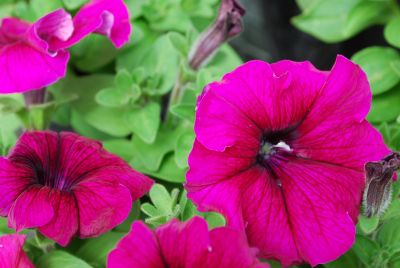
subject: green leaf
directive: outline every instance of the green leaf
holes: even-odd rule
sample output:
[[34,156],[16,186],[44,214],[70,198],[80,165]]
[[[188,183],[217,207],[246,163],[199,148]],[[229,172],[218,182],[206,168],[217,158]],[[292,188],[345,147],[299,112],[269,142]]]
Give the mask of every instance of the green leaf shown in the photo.
[[195,104],[180,103],[175,105],[174,105],[170,108],[170,112],[175,115],[183,119],[185,119],[191,122],[193,122],[195,118]]
[[312,35],[321,40],[330,43],[342,41],[348,39],[364,29],[372,25],[384,22],[389,18],[391,13],[388,2],[382,1],[345,0],[305,1],[301,1],[303,13],[293,18],[292,23],[301,30]]
[[397,51],[392,48],[384,47],[369,47],[356,53],[352,58],[355,63],[359,64],[366,73],[371,86],[372,91],[374,95],[376,95],[387,91],[397,84],[400,80],[400,74],[399,70],[400,62],[400,55]]
[[194,131],[189,131],[191,132],[186,132],[179,136],[177,140],[176,139],[175,150],[175,160],[177,164],[180,168],[187,168],[188,166],[188,157],[191,150],[192,149],[195,138]]
[[164,186],[160,184],[155,184],[152,188],[149,193],[152,204],[146,203],[141,206],[142,212],[151,217],[146,219],[146,223],[147,222],[156,226],[163,224],[170,220],[170,219],[178,217],[182,211],[180,206],[177,202],[179,194],[179,189],[173,189],[170,194]]
[[376,230],[379,224],[379,217],[375,216],[375,217],[368,218],[364,216],[360,216],[359,219],[359,225],[361,229],[365,234],[369,234]]
[[186,169],[182,169],[177,166],[174,156],[172,153],[166,155],[160,167],[157,171],[153,171],[146,168],[141,161],[140,157],[133,159],[130,163],[132,167],[139,171],[143,173],[157,178],[163,180],[173,183],[177,183],[181,184],[185,181]]
[[135,149],[133,143],[130,141],[126,139],[114,139],[112,140],[108,140],[103,142],[104,148],[108,151],[117,155],[123,158],[124,160],[129,161],[133,158],[135,153]]
[[160,104],[155,102],[149,102],[143,107],[128,111],[126,119],[131,130],[137,135],[145,142],[150,144],[154,142],[156,138],[158,129],[160,125],[161,109]]
[[358,257],[363,264],[367,266],[371,264],[374,259],[375,255],[380,249],[379,245],[374,241],[364,236],[358,235],[356,237],[356,242],[353,247],[354,252]]
[[118,51],[108,39],[101,35],[90,35],[81,41],[70,49],[73,59],[72,61],[77,68],[82,71],[87,72],[92,72],[97,70],[113,61],[118,53]]
[[377,122],[377,123],[393,121],[400,115],[400,105],[398,105],[400,102],[400,87],[396,85],[396,87],[389,91],[379,95],[373,98],[372,105],[371,109],[367,117],[368,120],[372,122]]
[[70,122],[73,129],[78,133],[86,137],[98,140],[103,140],[112,139],[113,137],[105,133],[98,130],[92,126],[82,118],[80,114],[75,111],[71,111],[71,120]]
[[79,97],[74,101],[70,103],[72,110],[81,117],[82,120],[94,128],[106,134],[118,137],[124,137],[132,133],[130,128],[126,123],[124,115],[127,111],[127,107],[117,108],[111,108],[102,106],[96,103],[95,96],[100,90],[111,87],[114,82],[113,76],[109,75],[104,75],[96,74],[94,75],[85,76],[77,78],[69,77],[61,82],[61,88],[58,90],[54,90],[53,93],[57,98],[63,99],[65,94],[74,94]]
[[209,229],[225,226],[226,222],[225,218],[220,214],[215,212],[208,212],[206,213],[202,213],[203,216],[207,222],[209,227]]
[[[102,236],[95,238],[86,240],[77,252],[76,255],[77,256],[96,267],[106,267],[106,260],[108,255],[115,247],[118,242],[124,235],[123,233],[116,232],[112,232],[114,231],[103,234]],[[60,267],[65,267],[63,266],[57,266]]]
[[51,12],[60,8],[63,8],[63,4],[61,0],[31,0],[30,2],[30,6],[34,12],[36,16],[36,20],[37,19]]
[[93,268],[90,265],[81,259],[66,252],[61,250],[56,250],[46,255],[43,255],[38,262],[37,267],[46,268],[57,268],[61,267],[66,268]]
[[87,2],[86,0],[63,0],[63,2],[65,6],[68,10],[75,10],[77,9]]
[[120,69],[122,70],[119,70],[115,78],[115,84],[117,88],[117,89],[122,90],[129,89],[133,83],[133,79],[131,74],[125,69]]
[[384,29],[384,36],[388,43],[395,47],[400,48],[400,16],[397,16],[390,20],[389,23],[387,23]]
[[396,252],[400,252],[400,234],[398,226],[399,226],[399,220],[400,218],[392,218],[392,219],[385,221],[379,230],[378,234],[376,239],[378,243],[388,249],[392,253]]

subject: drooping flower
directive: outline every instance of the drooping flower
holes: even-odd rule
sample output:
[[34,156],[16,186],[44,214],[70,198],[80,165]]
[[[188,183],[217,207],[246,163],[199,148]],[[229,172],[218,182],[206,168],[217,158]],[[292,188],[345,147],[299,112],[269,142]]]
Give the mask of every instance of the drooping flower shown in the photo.
[[53,83],[65,76],[67,64],[69,60],[69,53],[67,49],[91,33],[97,33],[108,36],[116,47],[120,47],[129,40],[131,29],[127,7],[122,0],[94,0],[81,8],[73,19],[65,10],[60,9],[48,14],[32,24],[16,18],[5,18],[1,21],[0,32],[0,93],[17,93],[40,89]]
[[113,228],[124,221],[131,210],[132,202],[144,195],[151,188],[152,180],[130,168],[122,159],[104,150],[101,143],[67,132],[57,133],[49,131],[25,132],[19,139],[16,145],[5,159],[0,157],[0,216],[7,216],[9,227],[19,231],[26,228],[37,228],[44,235],[63,246],[67,245],[74,235],[84,238],[97,236]]
[[244,230],[251,246],[259,248],[262,257],[277,259],[284,265],[305,262],[315,265],[334,260],[350,248],[355,240],[355,226],[365,182],[363,169],[366,162],[379,160],[390,152],[385,145],[381,136],[365,119],[371,105],[371,91],[365,74],[359,67],[342,56],[338,56],[335,64],[330,72],[319,71],[308,62],[281,61],[273,64],[257,61],[247,63],[223,77],[222,81],[209,84],[198,101],[195,126],[196,140],[189,158],[190,169],[187,174],[187,189],[190,197],[203,211],[212,210],[218,211],[226,216],[229,225]]
[[260,263],[256,257],[256,250],[249,248],[245,239],[240,232],[234,230],[226,227],[221,227],[208,231],[207,224],[203,218],[195,217],[185,223],[174,220],[160,227],[154,232],[143,223],[139,221],[134,222],[130,233],[120,241],[115,250],[110,253],[107,264],[107,268],[121,268],[125,267],[136,268],[190,268],[194,267],[199,268],[268,268],[269,265]]
[[6,235],[0,236],[0,267],[5,268],[34,268],[34,266],[31,262],[26,254],[23,250],[23,246],[25,242],[26,237],[24,235],[15,234],[11,235]]

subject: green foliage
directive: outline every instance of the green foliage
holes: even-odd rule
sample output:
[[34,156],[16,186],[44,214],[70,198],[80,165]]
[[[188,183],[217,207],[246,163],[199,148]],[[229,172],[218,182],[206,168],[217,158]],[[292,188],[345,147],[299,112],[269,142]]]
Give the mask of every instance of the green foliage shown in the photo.
[[385,23],[396,13],[390,8],[392,3],[388,0],[377,1],[369,0],[297,0],[302,12],[299,16],[294,17],[292,21],[295,26],[301,30],[312,35],[321,40],[331,43],[345,40],[353,36],[371,25]]

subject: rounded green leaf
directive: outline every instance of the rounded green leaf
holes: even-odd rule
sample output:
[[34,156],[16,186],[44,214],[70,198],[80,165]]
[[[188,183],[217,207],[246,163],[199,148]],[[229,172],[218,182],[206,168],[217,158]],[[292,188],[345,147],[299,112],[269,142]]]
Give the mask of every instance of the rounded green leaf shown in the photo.
[[55,250],[48,254],[42,256],[39,261],[37,267],[46,268],[61,268],[59,267],[68,268],[93,268],[90,265],[81,259],[66,252],[61,250]]
[[387,91],[396,85],[400,80],[399,71],[400,59],[400,55],[395,49],[387,47],[370,47],[357,52],[352,58],[353,61],[361,66],[361,67],[366,73],[371,86],[372,93],[375,95],[380,94]]
[[395,47],[400,48],[400,16],[397,16],[390,20],[388,24],[385,27],[384,32],[384,36],[388,43]]
[[155,102],[150,102],[143,107],[131,110],[126,114],[126,118],[129,128],[144,141],[150,144],[154,142],[156,138],[158,129],[160,125],[161,109],[160,104]]
[[361,229],[365,234],[369,234],[376,230],[379,224],[379,217],[375,216],[375,217],[368,218],[364,216],[360,216],[359,219],[359,225]]
[[373,97],[372,106],[367,118],[369,121],[378,123],[383,122],[394,121],[400,114],[400,87],[397,86],[391,90],[385,93]]

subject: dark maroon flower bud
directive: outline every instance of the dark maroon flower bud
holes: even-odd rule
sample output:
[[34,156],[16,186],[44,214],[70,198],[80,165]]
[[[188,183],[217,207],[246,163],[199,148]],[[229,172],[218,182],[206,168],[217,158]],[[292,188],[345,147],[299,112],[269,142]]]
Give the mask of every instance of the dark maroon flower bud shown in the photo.
[[363,202],[364,208],[364,213],[367,217],[371,217],[377,215],[381,215],[386,209],[391,202],[393,174],[400,168],[400,153],[393,153],[378,162],[369,162],[365,165],[366,179],[366,187],[364,193],[364,198]]
[[229,39],[234,37],[243,31],[243,25],[242,18],[245,13],[244,7],[236,0],[222,0],[219,12],[216,20],[202,35],[194,47],[189,57],[189,64],[192,69],[196,70],[215,52],[218,47]]

